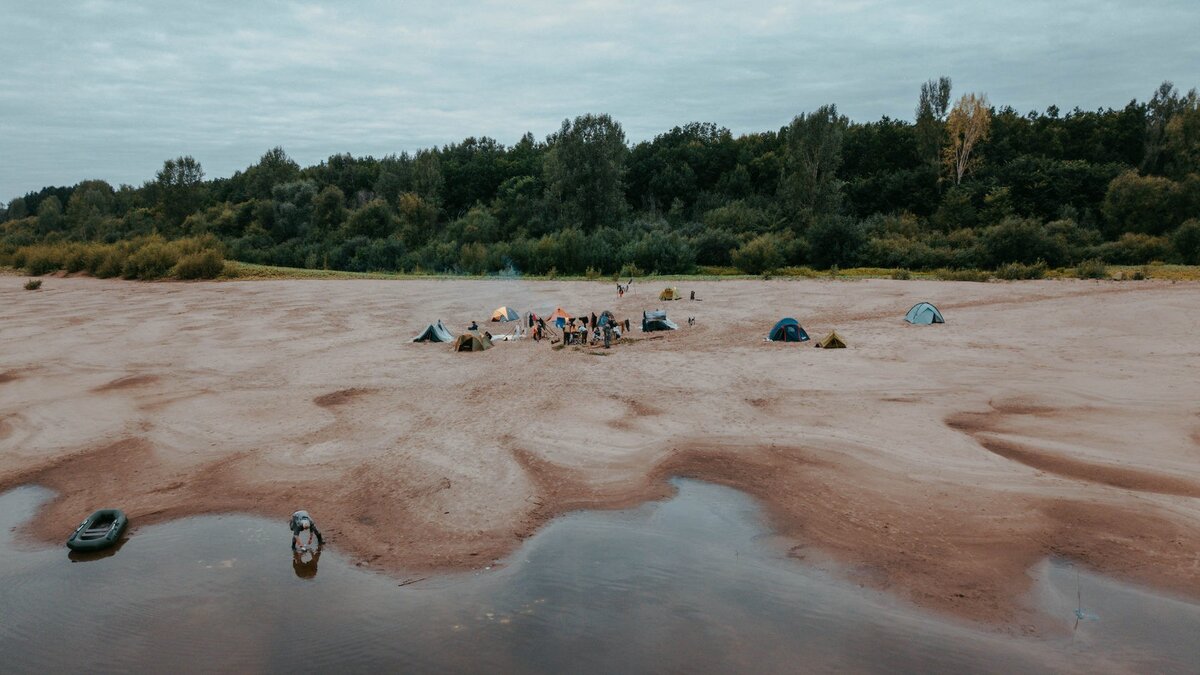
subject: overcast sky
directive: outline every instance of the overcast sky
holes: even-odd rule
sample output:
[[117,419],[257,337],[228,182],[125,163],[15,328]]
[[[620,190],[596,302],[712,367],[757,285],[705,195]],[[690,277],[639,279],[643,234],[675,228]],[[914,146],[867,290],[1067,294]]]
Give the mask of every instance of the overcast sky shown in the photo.
[[1200,4],[1195,0],[1009,0],[980,2],[935,0],[809,0],[793,2],[489,1],[293,3],[254,0],[189,2],[0,0],[0,202],[47,185],[69,185],[88,178],[141,185],[169,158],[189,153],[202,163],[208,176],[229,176],[278,144],[304,166],[341,152],[378,156],[485,135],[511,145],[527,130],[544,139],[565,118],[588,112],[609,112],[635,142],[689,121],[713,121],[738,133],[778,128],[797,114],[831,101],[855,121],[888,116],[911,119],[921,81],[943,74],[953,77],[955,93],[985,91],[993,103],[1019,109],[1120,107],[1134,98],[1144,101],[1164,78],[1186,89],[1200,84]]

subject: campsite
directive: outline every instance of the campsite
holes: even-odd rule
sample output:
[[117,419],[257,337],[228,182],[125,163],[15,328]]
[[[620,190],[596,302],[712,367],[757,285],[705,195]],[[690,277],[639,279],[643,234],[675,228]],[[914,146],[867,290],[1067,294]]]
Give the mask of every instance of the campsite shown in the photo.
[[[129,517],[131,535],[112,561],[131,555],[142,533],[192,515],[239,513],[279,520],[299,502],[318,516],[336,556],[401,581],[497,568],[552,521],[579,510],[625,509],[672,498],[675,476],[735,488],[759,505],[792,564],[817,568],[942,621],[971,621],[987,633],[1062,636],[1065,624],[1030,601],[1035,568],[1062,559],[1099,575],[1195,602],[1200,599],[1200,572],[1194,566],[1200,534],[1200,484],[1193,469],[1198,435],[1195,333],[1200,297],[1192,283],[1053,281],[984,284],[923,281],[744,280],[680,282],[681,301],[661,301],[662,284],[638,281],[619,298],[609,283],[516,280],[302,281],[142,284],[86,278],[54,278],[37,294],[4,287],[6,349],[0,356],[0,492],[33,482],[56,492],[19,531],[32,542],[57,543],[96,507],[118,505]],[[489,341],[480,334],[509,335],[531,310],[555,322],[606,309],[633,329],[609,350],[531,340]],[[932,303],[945,323],[913,324],[905,316],[922,301]],[[848,348],[832,351],[814,346],[835,331]],[[641,321],[674,323],[675,330],[642,332]],[[516,320],[490,322],[497,307],[511,308]]]

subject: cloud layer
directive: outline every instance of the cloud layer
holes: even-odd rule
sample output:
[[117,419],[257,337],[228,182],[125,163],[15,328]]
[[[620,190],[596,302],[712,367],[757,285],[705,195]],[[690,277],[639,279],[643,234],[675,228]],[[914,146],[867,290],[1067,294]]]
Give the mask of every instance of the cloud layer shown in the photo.
[[799,113],[832,101],[854,119],[911,118],[920,82],[943,73],[954,78],[955,92],[986,91],[993,102],[1027,111],[1053,105],[1090,109],[1122,106],[1132,98],[1145,99],[1164,78],[1188,88],[1198,84],[1200,20],[1193,0],[1127,2],[1086,0],[985,2],[821,0],[788,3],[762,2],[509,1],[301,4],[286,2],[126,2],[36,3],[0,2],[0,202],[46,185],[63,185],[94,177],[134,185],[152,177],[165,159],[183,154],[195,155],[210,176],[225,176],[252,163],[267,149],[280,144],[303,165],[340,152],[380,155],[486,135],[511,144],[527,130],[543,138],[564,118],[587,112],[608,112],[621,122],[633,141],[691,120],[712,121],[740,132],[777,128]]

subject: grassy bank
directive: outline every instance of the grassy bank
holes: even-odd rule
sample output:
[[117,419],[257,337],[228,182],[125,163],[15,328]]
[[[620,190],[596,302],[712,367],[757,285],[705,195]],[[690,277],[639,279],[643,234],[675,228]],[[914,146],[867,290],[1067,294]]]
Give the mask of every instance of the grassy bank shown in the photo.
[[[1089,262],[1075,267],[1051,269],[1034,266],[1010,267],[995,271],[977,270],[937,270],[915,271],[871,267],[825,270],[816,270],[806,267],[785,267],[767,275],[747,275],[732,267],[699,267],[693,275],[648,275],[636,277],[640,282],[663,283],[744,279],[827,279],[850,280],[873,279],[969,281],[979,282],[1036,279],[1090,278],[1133,281],[1140,280],[1200,281],[1200,266],[1157,264],[1137,266],[1120,266]],[[208,277],[220,280],[282,280],[297,279],[330,280],[370,279],[379,280],[446,279],[499,279],[593,281],[613,284],[613,277],[592,275],[525,275],[510,277],[421,273],[357,272],[284,267],[224,260],[219,272],[207,271]],[[36,276],[58,272],[89,274],[93,276],[120,276],[137,279],[135,268],[124,270],[134,274],[95,274],[88,266],[43,264],[38,267],[0,265],[0,274],[15,276]],[[169,258],[158,266],[159,276],[149,277],[155,279],[178,279],[195,277],[179,275],[174,263],[167,265]]]

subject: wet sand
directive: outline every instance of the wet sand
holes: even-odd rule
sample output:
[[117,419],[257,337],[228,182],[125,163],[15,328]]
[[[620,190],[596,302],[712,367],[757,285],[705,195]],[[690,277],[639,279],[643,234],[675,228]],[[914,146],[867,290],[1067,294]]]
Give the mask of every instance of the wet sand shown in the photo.
[[[279,281],[147,284],[75,278],[50,280],[35,294],[10,278],[0,290],[0,490],[31,482],[59,492],[27,527],[31,537],[60,542],[83,515],[98,507],[120,506],[139,526],[197,513],[244,512],[285,520],[292,509],[308,508],[333,545],[366,566],[402,576],[424,570],[477,568],[509,552],[550,518],[573,509],[623,507],[670,494],[669,475],[693,477],[742,489],[762,501],[779,533],[798,542],[791,554],[813,565],[828,562],[861,583],[934,610],[1024,633],[1047,629],[1029,599],[1031,568],[1049,555],[1064,558],[1110,576],[1200,599],[1200,284],[1061,281],[980,284],[912,281],[736,281],[681,283],[704,301],[658,302],[658,288],[639,283],[621,300],[610,283],[494,281]],[[636,323],[643,309],[665,308],[684,329],[602,349],[562,349],[524,341],[469,355],[407,340],[439,317],[456,331],[500,305],[539,310],[609,310]],[[762,341],[781,316],[795,316],[815,339],[835,327],[850,343],[845,351]],[[949,324],[916,328],[901,321],[906,308],[922,299],[938,304]]]

